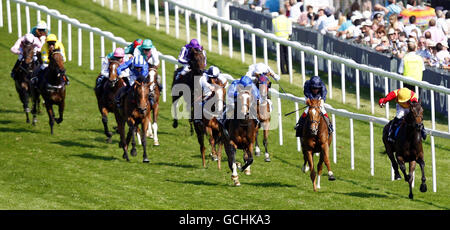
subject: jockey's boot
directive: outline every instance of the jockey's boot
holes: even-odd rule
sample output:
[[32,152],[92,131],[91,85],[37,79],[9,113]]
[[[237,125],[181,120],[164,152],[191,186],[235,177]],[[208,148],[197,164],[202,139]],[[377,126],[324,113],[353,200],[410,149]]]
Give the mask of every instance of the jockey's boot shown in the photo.
[[325,114],[324,115],[325,121],[327,122],[329,134],[333,133],[334,129],[333,130],[333,126],[330,120],[330,118],[329,118],[327,113]]
[[389,128],[388,139],[389,142],[394,143],[395,141],[395,133],[397,128],[400,124],[402,120],[403,119],[400,119],[396,117],[395,117],[391,124]]
[[221,127],[223,131],[223,134],[226,139],[226,140],[230,140],[230,137],[227,129],[225,124],[226,124],[227,119],[226,118],[226,111],[224,111],[222,117],[223,118],[218,119],[218,122]]
[[14,81],[15,79],[15,75],[18,69],[20,61],[18,60],[17,60],[11,72],[11,76]]
[[296,131],[296,137],[302,137],[302,133],[304,124],[306,120],[306,115],[304,112],[301,117],[299,119],[295,127],[294,128]]
[[426,140],[427,135],[425,129],[423,125],[421,131],[421,135],[424,141],[425,140]]
[[121,108],[121,103],[120,103],[122,98],[126,93],[128,89],[128,86],[127,86],[120,88],[118,93],[116,94],[115,99],[116,108],[119,109]]

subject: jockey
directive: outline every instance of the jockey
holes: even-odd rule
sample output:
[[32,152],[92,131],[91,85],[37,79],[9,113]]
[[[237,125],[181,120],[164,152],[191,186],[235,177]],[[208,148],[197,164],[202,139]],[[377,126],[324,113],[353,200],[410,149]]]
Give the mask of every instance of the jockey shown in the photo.
[[[414,92],[407,88],[403,88],[392,91],[385,97],[379,99],[379,105],[382,107],[388,102],[396,99],[397,103],[396,108],[396,116],[391,124],[389,128],[388,141],[393,142],[395,141],[395,131],[399,126],[405,115],[409,113],[409,108],[410,102],[418,102],[418,97]],[[426,140],[426,133],[422,125],[421,135],[423,139]]]
[[30,33],[34,35],[35,37],[39,38],[42,44],[44,44],[46,40],[46,38],[50,32],[45,21],[40,21],[36,26],[32,28]]
[[[159,53],[154,45],[150,39],[145,39],[142,43],[141,45],[137,46],[134,50],[134,56],[142,55],[148,63],[149,64],[149,68],[154,68],[157,70],[159,67],[160,62],[159,59]],[[157,82],[160,92],[162,89],[161,80],[159,74],[157,77]]]
[[279,81],[280,80],[280,76],[274,73],[274,71],[268,66],[263,63],[257,63],[249,66],[248,71],[246,74],[246,76],[250,77],[256,84],[257,81],[259,76],[262,75],[266,75],[270,74],[276,81]]
[[[43,44],[41,51],[41,58],[43,63],[41,66],[40,70],[36,73],[34,79],[33,77],[32,82],[36,81],[36,76],[38,80],[43,76],[48,68],[49,62],[49,51],[51,47],[54,50],[59,50],[63,58],[64,63],[66,60],[65,49],[63,44],[59,41],[58,40],[56,35],[54,34],[49,34],[46,40],[45,44]],[[64,74],[64,79],[67,85],[71,84],[70,83],[68,77]]]
[[[22,61],[23,57],[22,53],[23,51],[22,47],[29,44],[32,44],[34,48],[34,55],[41,50],[42,46],[42,44],[39,39],[35,37],[31,34],[25,34],[24,36],[19,38],[15,43],[13,47],[9,50],[13,53],[18,55],[18,58],[11,72],[11,76],[14,80],[15,78],[15,74],[19,65],[19,62]],[[37,57],[35,55],[32,60],[37,61]]]
[[[304,94],[306,98],[311,99],[319,99],[321,100],[321,104],[320,108],[322,115],[323,115],[328,126],[328,130],[330,134],[333,132],[333,127],[330,121],[330,119],[324,107],[324,103],[326,100],[327,90],[325,85],[321,79],[317,76],[313,76],[311,79],[306,81],[304,85]],[[296,137],[301,137],[304,124],[306,120],[307,119],[305,119],[308,114],[309,107],[308,106],[302,115],[299,119],[295,128],[297,131]]]
[[126,69],[130,69],[130,74],[128,78],[123,78],[125,81],[126,86],[121,88],[119,92],[116,95],[115,100],[117,108],[120,108],[120,103],[121,99],[131,87],[138,78],[144,78],[144,79],[148,78],[149,73],[149,69],[147,61],[145,61],[145,59],[142,55],[138,55],[124,63],[120,65],[117,69],[117,75],[121,75],[122,71],[125,71]]
[[139,38],[137,39],[126,47],[124,49],[125,54],[129,54],[127,55],[132,56],[134,53],[135,48],[140,45],[142,45],[143,41],[143,40]]
[[103,81],[108,78],[109,78],[109,65],[111,60],[117,60],[121,66],[125,61],[128,61],[124,59],[128,57],[125,57],[124,49],[120,47],[117,47],[114,52],[109,53],[104,59],[103,57],[101,72],[100,76],[97,80],[96,88],[97,88],[102,85]]
[[[218,120],[223,129],[225,137],[229,140],[229,136],[225,126],[227,119],[226,114],[230,111],[234,112],[235,103],[237,102],[237,98],[239,93],[238,91],[241,89],[246,88],[251,88],[251,92],[253,97],[253,100],[259,100],[260,98],[259,90],[253,82],[250,77],[243,75],[240,80],[235,80],[233,81],[228,89],[227,94],[227,105],[225,110],[221,119]],[[256,114],[255,114],[254,118],[258,121]]]
[[202,46],[198,43],[197,39],[192,39],[190,42],[183,47],[182,48],[178,58],[178,62],[185,66],[184,67],[177,75],[176,78],[177,80],[180,75],[184,75],[189,72],[190,72],[190,68],[189,64],[190,62],[189,58],[190,56],[189,51],[190,53],[191,48],[194,48],[202,51],[205,58],[205,67],[206,65],[206,53]]

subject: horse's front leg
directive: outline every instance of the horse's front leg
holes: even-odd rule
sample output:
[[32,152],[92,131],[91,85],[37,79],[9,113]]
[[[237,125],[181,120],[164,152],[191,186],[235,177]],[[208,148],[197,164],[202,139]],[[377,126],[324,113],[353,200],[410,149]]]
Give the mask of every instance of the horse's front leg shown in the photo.
[[333,181],[336,180],[336,179],[331,169],[331,166],[329,156],[329,145],[327,140],[322,146],[322,150],[323,158],[325,159],[323,159],[328,171],[328,179],[329,181]]
[[255,145],[255,156],[259,157],[261,154],[260,155],[261,151],[259,147],[258,139],[259,133],[259,128],[256,132]]
[[53,128],[55,121],[53,107],[50,103],[46,102],[45,104],[46,108],[49,118],[49,123],[51,131],[52,136],[53,134]]
[[143,155],[143,163],[149,163],[149,160],[147,154],[147,137],[146,139],[145,134],[150,127],[149,126],[149,120],[147,119],[143,119],[142,122],[142,132],[141,130],[142,135],[144,138],[142,139]]
[[264,128],[263,132],[263,136],[264,138],[263,140],[263,144],[265,148],[265,162],[269,162],[271,161],[269,152],[268,151],[268,138],[269,132],[268,125],[269,127],[269,122],[264,122],[268,124],[264,124],[263,126]]
[[36,89],[32,88],[32,102],[33,100],[32,108],[31,112],[33,116],[32,125],[36,125],[37,121],[37,116],[39,104],[40,102],[39,97],[40,95],[38,94]]
[[135,137],[135,133],[136,129],[135,124],[134,122],[129,120],[128,122],[129,130],[127,134],[126,142],[128,146],[132,137],[132,148],[130,153],[133,157],[137,156],[136,145]]
[[153,109],[153,123],[151,127],[148,127],[151,131],[153,128],[153,132],[154,146],[158,146],[160,145],[158,137],[158,128],[157,119],[159,110],[159,106],[157,103],[156,105]]
[[416,161],[411,161],[409,164],[409,181],[408,179],[409,187],[409,198],[412,199],[413,199],[413,194],[412,190],[414,181],[414,176],[413,174],[415,170],[416,165]]
[[426,180],[424,168],[425,168],[425,163],[423,159],[424,158],[419,157],[418,161],[417,159],[417,164],[418,162],[421,168],[422,175],[421,182],[422,182],[420,187],[420,191],[422,192],[426,192],[427,191]]
[[59,118],[56,119],[56,123],[59,124],[63,121],[63,115],[65,106],[65,102],[63,99],[59,104],[58,106]]
[[236,148],[230,143],[225,143],[225,150],[227,154],[228,160],[228,165],[232,172],[231,178],[233,181],[235,186],[239,186],[241,185],[239,181],[237,169],[238,168],[235,160],[236,150]]

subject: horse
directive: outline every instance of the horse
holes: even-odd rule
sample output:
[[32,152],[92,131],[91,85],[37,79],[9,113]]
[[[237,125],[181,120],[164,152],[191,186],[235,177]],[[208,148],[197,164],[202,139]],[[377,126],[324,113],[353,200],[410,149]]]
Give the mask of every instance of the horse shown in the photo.
[[[396,131],[397,132],[397,138],[394,143],[388,141],[389,128],[392,121],[385,126],[383,130],[383,142],[388,156],[391,162],[395,175],[396,180],[402,179],[398,170],[398,164],[405,177],[405,181],[409,182],[409,198],[413,199],[412,187],[413,185],[413,177],[412,175],[416,166],[416,161],[420,165],[422,173],[422,182],[420,188],[420,192],[426,192],[427,190],[426,180],[424,166],[425,168],[424,155],[422,144],[421,130],[423,127],[423,107],[422,109],[420,102],[410,102],[410,111],[404,118],[401,124]],[[406,172],[405,162],[409,162],[409,175]],[[393,156],[395,151],[395,157]]]
[[[41,80],[40,78],[35,88],[34,86],[32,91],[33,101],[33,107],[32,111],[33,117],[33,125],[35,125],[37,121],[36,113],[37,111],[36,107],[39,103],[39,96],[42,95],[49,118],[49,123],[51,131],[51,134],[53,134],[53,129],[54,123],[60,124],[63,120],[63,114],[65,106],[65,98],[66,94],[65,81],[65,74],[64,59],[60,51],[61,50],[57,50],[49,49],[49,63],[48,67],[43,74]],[[55,113],[53,109],[53,105],[58,105],[59,118],[55,118]]]
[[[205,152],[204,137],[205,135],[209,136],[209,142],[211,146],[211,155],[213,159],[218,161],[218,165],[219,171],[221,168],[222,145],[221,138],[221,132],[219,127],[220,125],[217,119],[218,116],[222,115],[223,107],[223,102],[224,102],[226,93],[225,86],[218,78],[210,78],[212,84],[215,88],[211,95],[208,99],[216,103],[210,107],[208,107],[212,109],[204,108],[202,110],[202,118],[201,122],[194,122],[194,127],[197,137],[198,142],[200,146],[200,150],[202,158],[202,163],[203,167],[206,167],[205,156]],[[218,149],[215,147],[218,143]],[[204,115],[207,113],[207,116]]]
[[[194,81],[196,76],[201,76],[206,68],[205,60],[206,58],[201,50],[193,48],[191,48],[189,54],[189,65],[192,70],[183,76],[176,77],[183,67],[178,68],[174,73],[173,81],[172,86],[172,108],[174,112],[173,128],[178,128],[178,120],[176,107],[179,99],[182,95],[187,104],[190,105],[191,118],[190,121],[190,127],[191,135],[193,135],[193,131],[192,120],[193,115],[192,110],[193,110],[192,106],[194,99]],[[187,86],[190,91],[189,95],[184,94],[185,89],[181,88],[173,88],[178,85]]]
[[[331,170],[329,156],[329,147],[332,141],[329,135],[328,126],[320,109],[321,103],[319,99],[307,99],[305,104],[309,106],[307,117],[302,131],[303,133],[301,140],[302,149],[304,162],[303,171],[307,171],[305,166],[307,161],[310,171],[311,169],[310,176],[313,185],[313,189],[316,193],[320,187],[320,175],[321,177],[324,161],[328,171],[328,179],[333,182],[336,178]],[[320,156],[317,168],[317,175],[314,168],[313,157],[314,152],[320,152]]]
[[[269,104],[268,99],[269,86],[270,82],[267,76],[262,75],[257,78],[257,86],[260,91],[261,98],[258,102],[257,112],[258,114],[258,119],[260,122],[258,127],[257,136],[258,137],[259,132],[259,128],[263,127],[263,144],[265,148],[265,161],[270,163],[270,156],[268,150],[268,137],[269,133],[271,105]],[[255,150],[255,155],[260,157],[260,150],[258,142],[258,138],[256,137]]]
[[[232,172],[231,178],[233,181],[235,186],[240,186],[237,170],[239,168],[248,175],[250,175],[250,166],[253,162],[253,150],[256,138],[256,134],[258,128],[257,113],[252,111],[253,101],[253,97],[250,91],[244,90],[239,93],[237,100],[237,105],[234,111],[235,115],[234,119],[229,119],[226,121],[225,128],[228,132],[229,138],[228,140],[224,135],[223,140],[228,160],[228,165]],[[244,166],[240,167],[235,158],[236,153],[236,149],[242,149],[244,152]]]
[[[150,104],[149,100],[150,88],[150,82],[136,80],[135,82],[126,96],[122,97],[120,109],[115,108],[115,115],[120,137],[119,148],[123,148],[123,158],[129,161],[128,152],[128,147],[131,137],[133,138],[132,145],[132,149],[130,153],[133,157],[137,155],[135,139],[135,133],[139,124],[141,124],[141,136],[144,137],[148,129],[150,118]],[[142,138],[143,154],[143,163],[149,163],[146,150],[146,138]],[[125,124],[128,124],[129,130],[125,139]]]
[[[96,96],[97,100],[98,108],[102,117],[102,121],[104,128],[104,132],[107,138],[106,142],[111,143],[112,132],[109,131],[108,126],[108,113],[113,112],[116,106],[114,102],[115,95],[124,85],[124,80],[118,77],[117,71],[117,67],[121,64],[116,60],[110,60],[109,65],[109,78],[105,81],[99,86],[94,89]],[[98,79],[101,75],[96,78]]]
[[28,44],[23,46],[22,51],[23,60],[19,61],[18,67],[15,71],[16,71],[14,80],[15,82],[15,87],[23,106],[24,111],[26,116],[26,123],[30,123],[29,115],[30,111],[29,104],[30,99],[32,96],[31,92],[32,90],[31,82],[30,80],[33,73],[40,66],[37,62],[33,60],[34,54],[34,48],[32,44]]
[[157,121],[159,110],[159,105],[160,91],[157,82],[157,78],[158,74],[156,68],[151,68],[149,71],[149,83],[150,81],[149,89],[149,93],[150,109],[152,113],[153,117],[153,125],[152,123],[152,119],[150,115],[149,123],[149,127],[147,131],[147,136],[154,139],[154,146],[160,146],[159,141],[157,133],[158,127]]

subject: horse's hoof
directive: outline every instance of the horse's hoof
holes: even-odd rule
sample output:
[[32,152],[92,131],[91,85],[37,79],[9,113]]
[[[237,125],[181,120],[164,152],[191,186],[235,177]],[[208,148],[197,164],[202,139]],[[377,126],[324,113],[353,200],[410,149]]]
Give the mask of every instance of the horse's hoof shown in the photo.
[[411,192],[409,195],[409,199],[413,199],[413,194]]
[[251,175],[251,171],[249,169],[245,169],[247,170],[244,170],[244,174],[247,175]]
[[30,123],[30,120],[28,119],[27,118],[26,123]]
[[232,176],[232,180],[233,180],[235,186],[238,187],[241,185],[238,179],[238,176]]
[[143,163],[149,163],[150,162],[148,158],[144,158],[143,161]]
[[336,179],[334,175],[330,175],[328,178],[329,181],[335,181]]
[[178,126],[178,121],[176,120],[174,120],[172,126],[174,127],[172,128],[177,128]]
[[305,173],[309,171],[310,169],[308,165],[304,165],[302,168],[303,173]]
[[160,146],[160,145],[159,141],[154,141],[154,146]]
[[266,153],[265,156],[265,162],[271,162],[271,161],[270,157],[268,153]]
[[214,161],[218,161],[218,159],[217,155],[215,155],[211,153],[210,155],[212,160]]
[[400,174],[397,174],[394,176],[394,180],[401,180],[401,178],[402,178]]
[[129,159],[127,155],[125,153],[123,156],[123,160],[124,159],[127,161],[129,161]]
[[64,120],[62,118],[58,118],[55,120],[57,124],[59,124]]
[[133,148],[130,153],[133,157],[137,156],[137,150],[134,148]]
[[108,137],[105,142],[109,144],[113,143],[112,142],[112,141],[111,137]]
[[427,190],[427,185],[425,184],[421,184],[420,189],[421,192],[426,192]]
[[113,133],[111,132],[106,132],[105,134],[108,138],[112,137]]
[[259,157],[261,154],[260,148],[257,146],[255,148],[255,156]]

